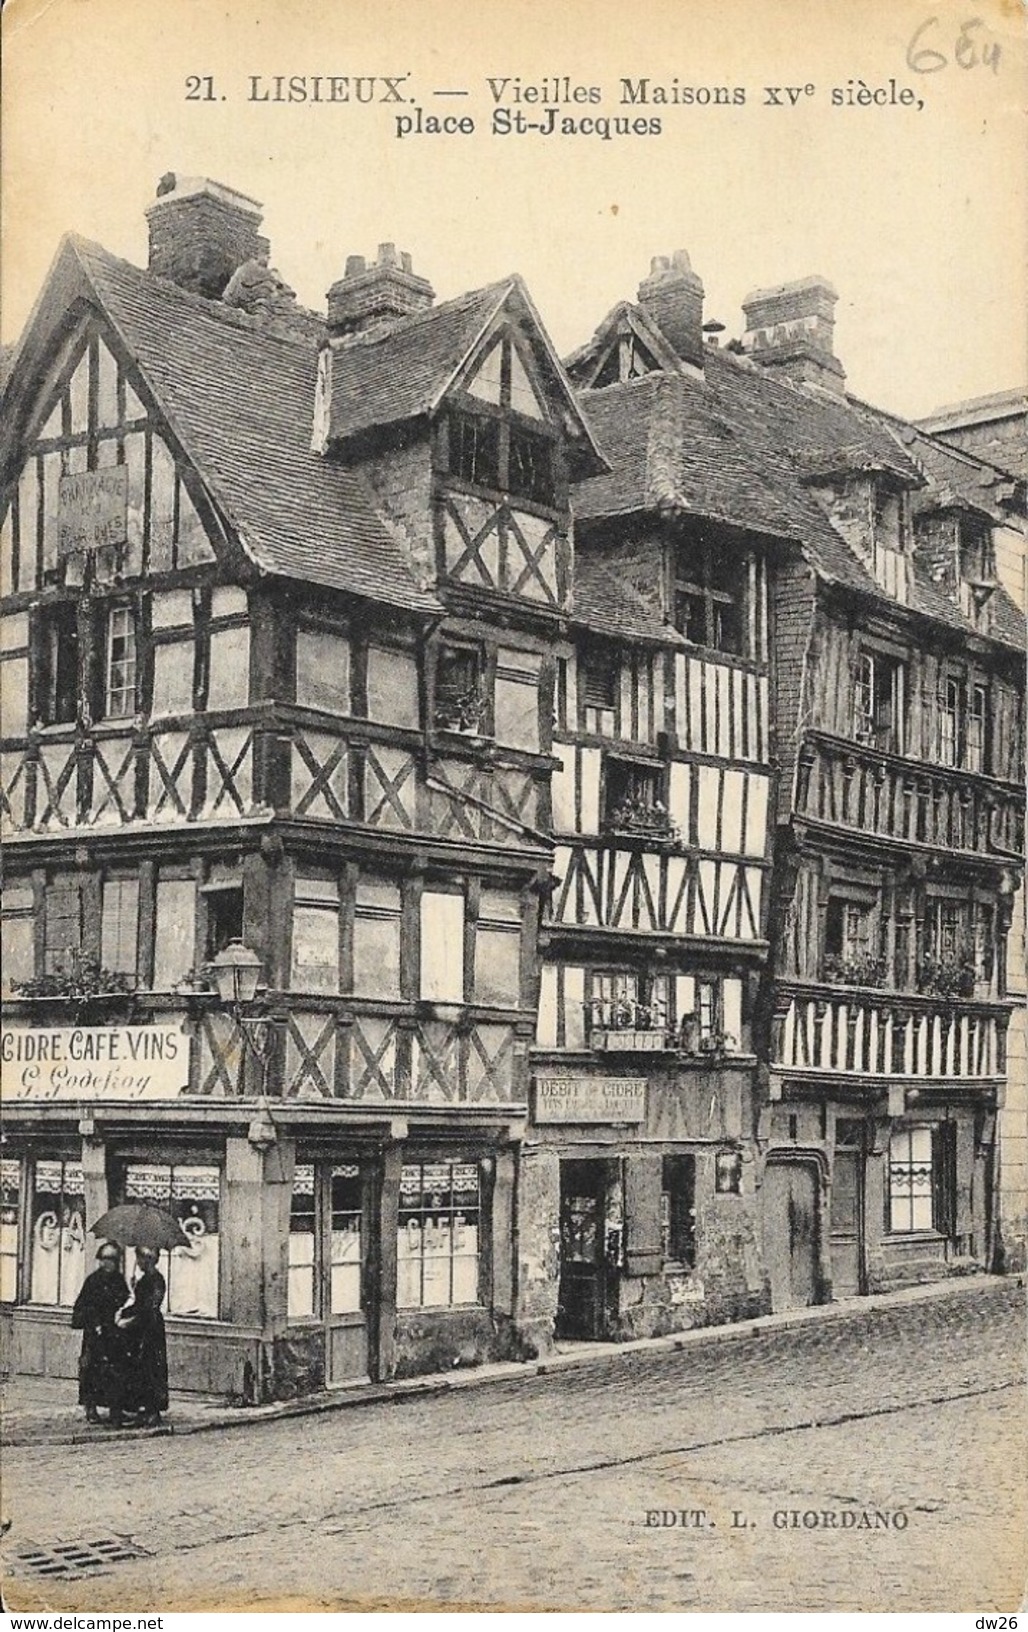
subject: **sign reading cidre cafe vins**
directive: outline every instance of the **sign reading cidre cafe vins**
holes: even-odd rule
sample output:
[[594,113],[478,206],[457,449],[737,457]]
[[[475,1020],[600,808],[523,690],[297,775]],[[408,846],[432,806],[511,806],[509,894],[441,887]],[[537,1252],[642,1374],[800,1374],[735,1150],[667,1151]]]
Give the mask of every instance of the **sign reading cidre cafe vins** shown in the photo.
[[104,1100],[143,1100],[176,1097],[188,1083],[189,1040],[177,1026],[122,1026],[116,1027],[44,1028],[5,1028],[0,1037],[0,1097],[7,1101]]
[[543,1123],[639,1123],[645,1119],[646,1079],[627,1077],[539,1077],[535,1078],[535,1122]]

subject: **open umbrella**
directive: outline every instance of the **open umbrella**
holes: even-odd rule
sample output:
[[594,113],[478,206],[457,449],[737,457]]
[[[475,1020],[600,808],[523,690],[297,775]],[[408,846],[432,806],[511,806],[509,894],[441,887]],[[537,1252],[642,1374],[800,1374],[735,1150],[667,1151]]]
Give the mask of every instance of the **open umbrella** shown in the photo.
[[90,1234],[122,1246],[147,1247],[156,1251],[189,1245],[188,1239],[178,1220],[165,1210],[145,1203],[127,1203],[112,1208],[100,1217],[90,1228]]

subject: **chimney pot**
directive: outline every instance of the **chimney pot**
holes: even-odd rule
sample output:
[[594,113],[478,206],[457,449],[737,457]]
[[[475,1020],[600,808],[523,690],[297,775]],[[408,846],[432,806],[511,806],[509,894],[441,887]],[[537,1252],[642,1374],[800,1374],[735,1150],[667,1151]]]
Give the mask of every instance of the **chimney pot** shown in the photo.
[[169,171],[159,180],[156,199],[146,210],[149,232],[149,270],[210,299],[220,298],[234,273],[247,262],[268,263],[269,241],[260,235],[261,207],[256,201],[223,184],[201,177],[185,177]]
[[815,383],[841,396],[844,392],[845,371],[833,352],[834,310],[839,296],[829,280],[817,275],[781,285],[753,291],[742,303],[747,325],[743,340],[744,350],[763,366],[796,383]]
[[703,324],[703,283],[692,269],[687,251],[677,250],[672,257],[656,256],[652,258],[650,275],[640,284],[637,297],[647,316],[654,322],[668,342],[682,360],[702,370],[704,361]]
[[412,257],[407,253],[398,253],[394,243],[383,243],[378,246],[377,257],[369,266],[363,256],[351,255],[347,258],[344,277],[332,285],[328,292],[328,334],[337,338],[363,330],[377,323],[395,321],[429,308],[435,299],[434,292],[428,281],[412,272]]

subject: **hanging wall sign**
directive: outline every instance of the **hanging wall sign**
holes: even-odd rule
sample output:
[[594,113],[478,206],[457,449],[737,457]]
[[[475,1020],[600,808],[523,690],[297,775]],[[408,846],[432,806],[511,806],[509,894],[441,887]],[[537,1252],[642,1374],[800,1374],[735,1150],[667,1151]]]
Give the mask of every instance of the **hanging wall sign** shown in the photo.
[[0,1097],[5,1101],[112,1101],[164,1099],[177,1097],[188,1084],[189,1040],[178,1026],[114,1026],[67,1028],[5,1028],[0,1039]]
[[59,484],[59,521],[58,554],[62,558],[78,551],[91,552],[125,543],[127,536],[127,467],[120,466],[61,476]]
[[589,1077],[540,1077],[535,1078],[535,1123],[641,1123],[645,1116],[646,1078],[593,1076]]

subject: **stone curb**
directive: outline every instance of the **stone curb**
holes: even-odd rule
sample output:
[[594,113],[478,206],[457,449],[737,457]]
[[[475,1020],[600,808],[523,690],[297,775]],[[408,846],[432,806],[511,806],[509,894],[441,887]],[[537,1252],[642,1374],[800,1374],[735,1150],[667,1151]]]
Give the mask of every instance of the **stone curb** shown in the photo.
[[656,1354],[733,1342],[808,1326],[857,1320],[873,1310],[896,1309],[984,1291],[994,1293],[1024,1284],[1024,1278],[975,1274],[962,1278],[708,1327],[617,1343],[582,1343],[526,1362],[499,1362],[452,1373],[437,1373],[396,1382],[363,1384],[286,1402],[254,1407],[229,1407],[152,1429],[109,1430],[99,1435],[82,1425],[50,1432],[17,1425],[0,1436],[6,1447],[118,1443],[191,1435],[225,1429],[235,1429],[378,1404],[436,1397],[465,1389],[532,1378],[626,1359],[639,1354]]

